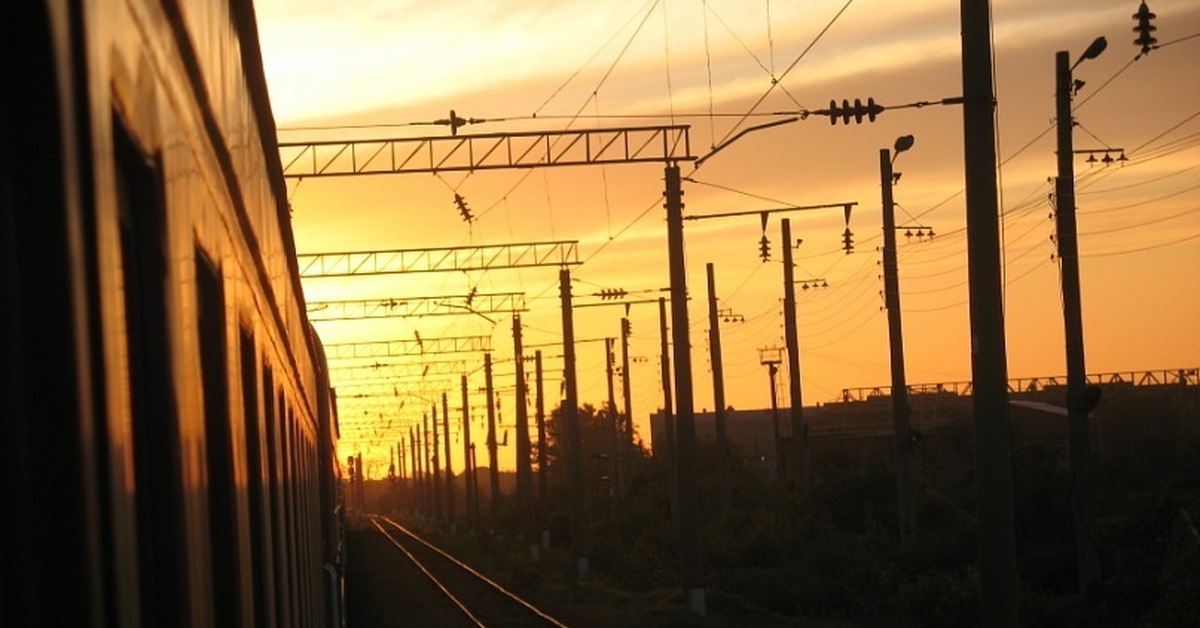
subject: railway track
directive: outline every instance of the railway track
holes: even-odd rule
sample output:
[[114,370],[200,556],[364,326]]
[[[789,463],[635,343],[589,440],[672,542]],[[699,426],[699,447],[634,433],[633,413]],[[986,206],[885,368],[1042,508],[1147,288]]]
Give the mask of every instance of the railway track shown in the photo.
[[[566,628],[563,624],[475,570],[424,540],[389,517],[375,516],[370,521],[382,536],[408,560],[441,595],[444,604],[437,604],[437,614],[445,619],[438,619],[438,625],[450,626],[455,625],[483,627],[553,627]],[[430,600],[425,600],[425,606],[433,606]]]

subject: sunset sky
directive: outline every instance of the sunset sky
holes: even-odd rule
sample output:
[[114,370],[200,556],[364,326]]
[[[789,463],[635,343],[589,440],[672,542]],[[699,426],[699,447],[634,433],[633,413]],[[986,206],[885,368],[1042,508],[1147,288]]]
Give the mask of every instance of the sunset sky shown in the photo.
[[[449,129],[424,123],[456,114],[488,121],[459,129],[459,134],[688,124],[693,155],[702,155],[745,128],[860,97],[892,107],[961,95],[959,4],[951,0],[923,1],[541,0],[470,2],[460,0],[258,0],[257,7],[267,79],[281,141],[443,136]],[[1200,367],[1200,5],[1192,0],[1152,0],[1160,47],[1137,59],[1132,0],[995,0],[993,18],[1004,244],[1008,368],[1011,378],[1065,374],[1058,264],[1053,260],[1054,52],[1068,49],[1075,60],[1096,36],[1108,37],[1107,52],[1076,67],[1075,149],[1122,148],[1129,161],[1107,167],[1075,159],[1087,368],[1089,373]],[[791,214],[798,279],[824,279],[829,288],[798,292],[804,404],[833,402],[844,389],[889,383],[886,313],[882,309],[879,149],[913,133],[916,145],[897,159],[897,223],[933,227],[933,240],[900,239],[899,264],[908,382],[914,384],[970,380],[961,107],[935,105],[884,111],[874,123],[832,125],[822,115],[747,134],[697,168],[683,162],[685,216],[853,201],[854,253],[841,251],[841,209]],[[596,302],[599,290],[652,291],[637,298],[657,297],[668,284],[662,164],[628,164],[505,171],[288,180],[297,248],[302,253],[578,240],[581,264],[573,269],[576,303]],[[746,319],[721,325],[727,403],[738,410],[769,406],[768,376],[758,349],[783,345],[780,215],[770,217],[771,260],[759,259],[761,222],[754,216],[685,223],[696,410],[712,408],[704,264],[714,262],[720,306]],[[520,291],[526,294],[525,344],[550,345],[561,341],[555,268],[305,280],[308,301]],[[502,403],[500,419],[513,443],[511,318],[465,316],[317,323],[325,343],[480,335],[491,336]],[[407,425],[446,387],[453,413],[460,403],[457,377],[425,386],[398,411],[350,399],[342,406],[343,456],[362,450],[374,478],[386,473],[388,446],[407,436]],[[658,307],[632,305],[632,394],[636,428],[648,441],[648,415],[660,408]],[[599,406],[607,399],[602,341],[578,347],[580,401]],[[578,339],[619,335],[620,306],[576,309]],[[562,349],[545,345],[548,407],[557,406]],[[483,384],[481,356],[469,356],[472,392]],[[454,193],[463,195],[477,220],[465,224],[454,203]],[[482,409],[475,408],[475,435],[482,439]],[[511,468],[512,448],[500,454]]]

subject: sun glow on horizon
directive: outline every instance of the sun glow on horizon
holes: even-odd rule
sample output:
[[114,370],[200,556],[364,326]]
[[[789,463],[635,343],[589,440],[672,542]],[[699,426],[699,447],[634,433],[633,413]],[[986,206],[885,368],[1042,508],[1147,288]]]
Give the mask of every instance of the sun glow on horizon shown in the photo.
[[[288,139],[353,133],[447,135],[445,126],[344,129],[338,125],[399,125],[457,114],[501,120],[461,129],[460,133],[656,124],[690,124],[692,152],[701,154],[739,129],[783,116],[737,119],[762,97],[757,113],[825,108],[831,100],[862,98],[893,105],[960,94],[958,3],[855,1],[806,55],[804,50],[844,3],[772,6],[769,23],[763,7],[713,0],[683,4],[635,0],[598,6],[577,1],[529,3],[365,2],[348,9],[317,0],[297,4],[258,1],[266,70],[278,121]],[[1050,193],[1054,166],[1053,51],[1079,51],[1096,35],[1107,35],[1111,49],[1075,74],[1087,83],[1077,100],[1076,148],[1111,145],[1128,150],[1129,163],[1105,169],[1076,162],[1088,371],[1193,367],[1200,363],[1200,284],[1193,276],[1200,263],[1200,142],[1200,87],[1189,80],[1200,57],[1200,38],[1154,51],[1134,64],[1129,1],[1109,0],[1084,5],[1008,0],[993,3],[1000,144],[1009,372],[1013,376],[1059,375],[1065,369]],[[879,292],[879,152],[901,134],[914,134],[917,144],[896,161],[898,221],[931,225],[939,235],[928,241],[900,240],[900,277],[910,383],[970,379],[960,108],[934,105],[886,111],[873,123],[843,125],[818,116],[740,138],[702,166],[685,186],[686,215],[854,200],[858,203],[847,226],[840,211],[794,214],[798,277],[827,278],[830,288],[803,293],[799,313],[805,403],[831,401],[845,388],[887,382],[886,324]],[[297,247],[302,253],[570,239],[580,240],[575,290],[581,300],[602,288],[649,289],[667,285],[661,166],[637,165],[291,181]],[[728,402],[741,409],[766,405],[767,383],[756,349],[781,342],[779,217],[751,217],[685,223],[696,407],[712,407],[706,347],[705,262],[715,262],[720,304],[753,319],[724,331]],[[365,279],[305,282],[309,299],[512,290],[532,295],[523,317],[530,342],[554,342],[558,333],[557,274],[550,269],[437,274],[378,283]],[[326,342],[480,334],[490,336],[498,359],[512,353],[511,317],[498,316],[493,324],[478,317],[433,317],[367,324],[321,323]],[[633,306],[634,353],[649,360],[635,365],[634,413],[644,439],[657,396],[658,308]],[[1155,0],[1160,42],[1200,33],[1200,8],[1185,0]],[[580,357],[580,401],[599,405],[606,397],[602,356],[590,344]],[[622,307],[579,309],[575,322],[580,336],[613,336]],[[453,207],[456,192],[468,200],[478,219],[464,224]],[[850,226],[856,251],[841,251],[841,231]],[[758,258],[760,236],[771,239],[771,260]],[[286,130],[308,124],[335,127],[324,131]],[[512,394],[505,395],[504,416],[512,417]],[[770,82],[798,60],[775,88]]]

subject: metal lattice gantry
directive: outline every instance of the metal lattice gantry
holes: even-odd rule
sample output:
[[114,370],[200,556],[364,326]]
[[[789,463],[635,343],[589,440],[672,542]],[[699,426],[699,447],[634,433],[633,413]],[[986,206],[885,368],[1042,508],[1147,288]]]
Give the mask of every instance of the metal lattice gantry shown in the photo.
[[307,313],[310,321],[352,320],[378,318],[391,318],[475,314],[485,317],[489,314],[507,314],[526,311],[523,292],[499,292],[452,296],[440,296],[308,302]]
[[578,264],[577,240],[451,247],[301,254],[297,256],[301,277],[308,278],[451,271],[486,270],[496,268],[525,268],[545,266],[566,266]]
[[479,353],[491,351],[491,336],[476,335],[456,337],[439,336],[423,339],[418,336],[411,339],[398,339],[382,341],[328,344],[324,347],[327,359],[334,360],[422,356],[441,354],[468,353]]
[[691,154],[687,124],[606,129],[548,131],[363,140],[337,140],[317,142],[281,142],[279,146],[284,177],[291,178],[376,174],[425,173],[600,164],[691,161],[697,158]]
[[331,378],[335,379],[339,382],[369,380],[399,380],[405,378],[423,378],[429,376],[460,374],[466,371],[466,360],[448,360],[413,362],[400,362],[378,363],[336,367],[330,369]]

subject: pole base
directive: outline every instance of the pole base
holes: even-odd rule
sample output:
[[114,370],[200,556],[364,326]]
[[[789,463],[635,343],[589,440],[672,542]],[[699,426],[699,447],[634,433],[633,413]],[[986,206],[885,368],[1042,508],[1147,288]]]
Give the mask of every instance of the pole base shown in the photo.
[[685,590],[686,600],[686,610],[691,613],[702,616],[706,615],[705,592],[704,588],[693,588]]
[[589,572],[589,559],[586,557],[577,557],[577,572],[580,579],[587,579]]

